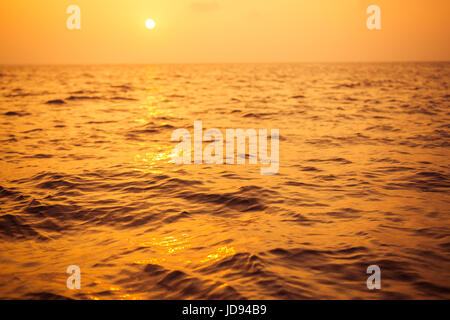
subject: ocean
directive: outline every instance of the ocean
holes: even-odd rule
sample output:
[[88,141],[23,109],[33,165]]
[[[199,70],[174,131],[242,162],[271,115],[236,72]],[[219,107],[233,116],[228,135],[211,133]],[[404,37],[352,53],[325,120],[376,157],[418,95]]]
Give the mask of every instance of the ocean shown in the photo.
[[[450,63],[226,64],[39,66],[0,66],[0,299],[446,299],[450,299]],[[275,175],[260,175],[261,164],[173,164],[171,134],[182,127],[193,133],[193,123],[201,119],[204,129],[279,129],[279,169]],[[366,284],[369,265],[379,265],[381,272],[381,290],[369,290]],[[69,290],[66,285],[69,265],[81,268],[81,289]]]

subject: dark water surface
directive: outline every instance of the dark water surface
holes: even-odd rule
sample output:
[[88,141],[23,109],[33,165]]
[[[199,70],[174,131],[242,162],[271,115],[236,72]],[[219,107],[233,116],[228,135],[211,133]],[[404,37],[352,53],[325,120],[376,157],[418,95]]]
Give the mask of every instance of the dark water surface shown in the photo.
[[[450,298],[450,119],[450,63],[413,64],[156,65],[147,66],[0,66],[0,298],[165,299],[195,299],[428,298]],[[179,127],[192,131],[193,120],[203,120],[203,128],[245,128],[280,129],[280,169],[276,176],[260,176],[260,165],[174,165],[171,161],[171,133]],[[382,270],[382,289],[374,292],[366,288],[366,268],[375,263]],[[82,275],[82,290],[67,290],[65,272],[68,265],[79,265]]]

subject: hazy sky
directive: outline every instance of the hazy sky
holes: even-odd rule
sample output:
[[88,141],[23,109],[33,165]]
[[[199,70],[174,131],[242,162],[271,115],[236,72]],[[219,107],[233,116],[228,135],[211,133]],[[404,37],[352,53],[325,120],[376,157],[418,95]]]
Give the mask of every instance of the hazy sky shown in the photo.
[[[0,0],[0,63],[143,63],[172,62],[290,62],[333,61],[363,61],[450,60],[450,0],[125,0]],[[381,31],[371,31],[366,28],[366,7],[376,3],[381,9]],[[71,3],[81,7],[81,30],[68,30],[66,26],[67,15],[66,10]],[[145,29],[146,18],[152,18],[156,23],[156,28],[152,30]]]

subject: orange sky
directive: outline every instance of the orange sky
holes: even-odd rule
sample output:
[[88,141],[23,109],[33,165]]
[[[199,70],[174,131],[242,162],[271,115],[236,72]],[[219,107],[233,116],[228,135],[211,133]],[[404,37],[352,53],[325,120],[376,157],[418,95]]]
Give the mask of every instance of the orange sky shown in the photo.
[[[129,0],[125,1],[115,0],[0,0],[0,64],[53,63],[125,63],[192,62],[262,62],[393,61],[450,60],[450,0]],[[382,31],[369,31],[366,26],[366,8],[373,3],[381,7]],[[81,7],[81,30],[67,30],[66,25],[66,9],[71,3]],[[146,30],[145,23],[146,18],[153,18],[157,24],[155,30]]]

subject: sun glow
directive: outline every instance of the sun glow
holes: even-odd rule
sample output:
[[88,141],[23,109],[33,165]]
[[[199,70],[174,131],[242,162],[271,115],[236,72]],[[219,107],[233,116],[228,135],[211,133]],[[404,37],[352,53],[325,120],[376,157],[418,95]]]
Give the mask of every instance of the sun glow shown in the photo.
[[153,19],[147,19],[145,23],[147,29],[154,29],[155,27],[155,23]]

